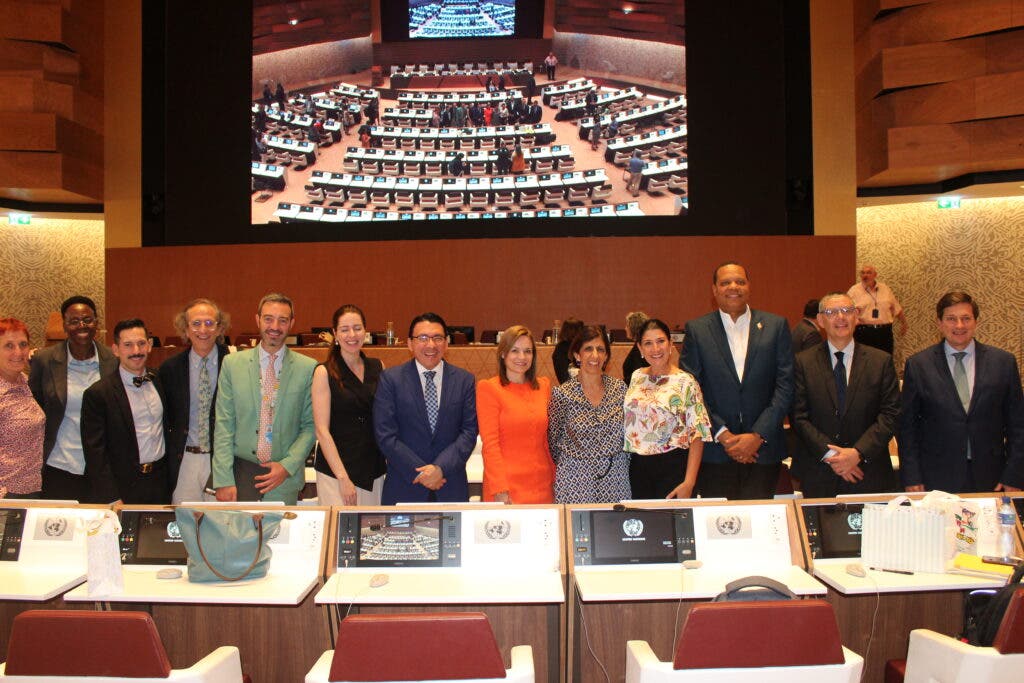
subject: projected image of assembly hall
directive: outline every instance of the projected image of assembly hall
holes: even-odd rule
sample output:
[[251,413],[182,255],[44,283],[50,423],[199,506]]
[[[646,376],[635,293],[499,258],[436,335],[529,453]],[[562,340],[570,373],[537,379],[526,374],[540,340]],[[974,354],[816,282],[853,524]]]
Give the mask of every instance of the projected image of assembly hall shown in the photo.
[[515,0],[409,0],[409,38],[460,38],[513,36],[515,29]]
[[359,559],[374,561],[424,561],[437,560],[439,556],[439,521],[435,515],[431,519],[417,520],[415,515],[366,515],[361,517]]

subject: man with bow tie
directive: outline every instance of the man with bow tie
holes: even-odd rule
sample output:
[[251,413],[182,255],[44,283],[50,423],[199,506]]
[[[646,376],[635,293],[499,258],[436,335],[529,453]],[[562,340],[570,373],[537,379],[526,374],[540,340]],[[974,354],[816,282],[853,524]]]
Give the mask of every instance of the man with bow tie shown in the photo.
[[85,474],[89,484],[91,503],[106,503],[120,501],[126,504],[166,504],[170,502],[171,484],[165,450],[163,393],[156,375],[145,366],[151,346],[145,323],[140,318],[119,321],[114,328],[112,351],[119,360],[118,372],[103,378],[87,389],[82,398],[81,433],[86,465]]

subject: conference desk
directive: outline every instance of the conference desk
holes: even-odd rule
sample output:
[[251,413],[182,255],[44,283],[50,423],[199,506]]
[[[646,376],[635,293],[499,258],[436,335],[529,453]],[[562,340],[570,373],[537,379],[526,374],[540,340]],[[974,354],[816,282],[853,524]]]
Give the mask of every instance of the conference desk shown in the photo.
[[[505,662],[509,666],[511,648],[518,645],[532,646],[536,681],[550,683],[561,680],[564,657],[565,597],[562,506],[548,505],[519,506],[450,504],[410,505],[399,507],[334,508],[328,579],[316,596],[316,603],[331,606],[335,621],[350,613],[384,613],[450,611],[480,611],[487,614]],[[384,585],[372,586],[369,579],[382,573],[389,578]]]
[[544,86],[541,90],[541,97],[543,104],[551,106],[551,101],[553,97],[562,97],[569,94],[583,93],[596,87],[593,81],[586,78],[575,78],[561,85],[552,85]]
[[[624,111],[617,112],[615,116],[620,125],[625,123],[637,125],[647,125],[659,119],[666,114],[671,114],[681,111],[685,112],[687,105],[686,95],[677,95],[677,96],[652,104],[637,107]],[[594,117],[580,118],[579,127],[579,138],[583,140],[589,139],[590,131],[594,124]],[[599,120],[599,125],[604,129],[611,121],[612,115],[602,115]]]
[[[156,572],[173,564],[126,564],[122,569],[125,590],[113,595],[89,596],[87,583],[65,594],[66,602],[95,604],[103,609],[141,609],[152,614],[173,668],[185,668],[221,645],[239,645],[243,670],[258,681],[301,681],[309,668],[324,651],[332,646],[326,615],[315,603],[312,593],[321,583],[324,572],[326,540],[329,530],[329,508],[272,506],[248,507],[239,505],[205,507],[290,512],[296,518],[283,520],[278,534],[269,542],[273,553],[266,577],[235,582],[189,583],[184,566],[181,578],[157,579]],[[118,511],[170,511],[171,506],[123,506]]]
[[[635,87],[618,90],[606,88],[601,88],[604,92],[598,96],[595,106],[598,109],[608,106],[614,103],[634,99],[640,100],[644,99],[644,93]],[[586,114],[586,103],[584,99],[580,99],[573,101],[563,101],[555,117],[555,121],[564,121],[573,120],[582,117]]]
[[504,74],[506,83],[518,86],[526,86],[532,73],[532,66],[528,69],[505,70],[487,69],[433,69],[414,71],[393,71],[390,76],[390,86],[394,89],[438,89],[442,87],[456,88],[477,86],[485,87],[488,75],[496,83],[500,75]]
[[437,145],[452,144],[454,149],[468,150],[477,148],[480,140],[486,138],[494,140],[495,144],[500,144],[503,138],[514,140],[518,145],[524,138],[532,138],[537,145],[548,145],[555,141],[555,135],[550,124],[538,123],[500,126],[452,128],[377,126],[371,126],[369,130],[374,147],[382,147],[382,139],[393,139],[400,142],[404,140],[414,140],[419,145],[420,141],[428,140]]
[[643,149],[655,145],[664,145],[674,141],[687,141],[687,125],[677,125],[670,128],[663,128],[653,131],[616,138],[608,141],[604,157],[607,162],[612,163],[617,152],[631,153],[637,149]]
[[[567,680],[582,683],[604,680],[603,668],[612,682],[624,680],[626,641],[646,640],[661,660],[671,661],[675,646],[675,635],[693,604],[710,601],[731,581],[755,574],[778,580],[799,596],[824,596],[826,588],[804,570],[804,560],[793,505],[788,501],[713,502],[701,501],[634,501],[626,511],[614,511],[611,506],[577,505],[566,506],[566,532],[570,577],[570,611],[567,642]],[[704,563],[700,568],[686,569],[680,564],[683,557]],[[674,526],[666,533],[656,529],[667,516]],[[663,536],[672,538],[673,552],[664,554]],[[641,564],[622,564],[624,557],[635,563],[642,557]],[[679,520],[690,519],[689,527]]]
[[[496,376],[498,367],[497,346],[493,344],[450,345],[446,353],[446,361],[471,372],[478,381]],[[406,343],[394,346],[365,346],[363,350],[367,356],[380,359],[388,369],[412,359],[412,355]],[[551,357],[554,346],[549,344],[538,344],[536,358],[538,377],[547,377],[557,384]],[[613,343],[607,374],[620,379],[622,364],[632,347],[629,343]],[[163,346],[152,349],[147,364],[151,367],[158,367],[164,360],[183,351],[188,347]],[[329,347],[325,344],[320,346],[291,347],[292,351],[308,356],[322,364],[326,359]],[[234,343],[244,342],[248,345],[259,341],[257,337],[245,337],[232,332]]]
[[522,91],[518,89],[513,90],[489,92],[485,91],[472,93],[462,92],[435,93],[421,92],[405,92],[398,95],[397,100],[403,107],[424,107],[430,105],[444,105],[460,103],[470,105],[475,102],[481,104],[491,103],[495,105],[510,98],[519,98],[523,97]]
[[[361,163],[365,161],[380,164],[379,168],[382,172],[389,163],[393,165],[397,164],[397,175],[417,175],[426,173],[428,164],[440,165],[440,174],[449,173],[449,165],[456,155],[455,151],[367,148],[350,146],[346,148],[343,165],[346,171],[354,172],[365,171]],[[553,145],[549,146],[536,146],[523,149],[524,158],[532,170],[538,161],[552,161],[556,171],[561,160],[573,158],[573,150],[567,145]],[[485,174],[496,172],[497,150],[476,149],[463,152],[463,161],[467,173],[473,172],[470,164],[484,164]],[[311,182],[325,184],[325,173],[315,171]]]
[[251,175],[256,182],[257,189],[267,188],[280,191],[284,189],[286,185],[286,167],[273,164],[266,164],[254,161],[251,164]]
[[[355,98],[367,103],[379,101],[379,92],[375,89],[366,89],[346,83],[342,82],[338,85],[330,90],[331,94],[342,97]],[[314,98],[319,94],[313,94]]]
[[289,138],[285,138],[274,135],[264,135],[264,144],[270,147],[284,151],[290,154],[303,154],[309,165],[315,164],[317,157],[316,153],[317,147],[315,143],[308,141],[297,141]]

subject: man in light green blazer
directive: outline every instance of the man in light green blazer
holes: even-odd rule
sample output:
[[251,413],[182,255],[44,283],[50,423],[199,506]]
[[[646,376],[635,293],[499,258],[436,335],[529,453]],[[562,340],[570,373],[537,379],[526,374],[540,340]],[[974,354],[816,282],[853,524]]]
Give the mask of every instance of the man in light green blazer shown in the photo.
[[315,441],[311,396],[312,375],[317,363],[309,357],[288,350],[285,342],[294,324],[294,308],[291,300],[282,294],[270,293],[261,300],[256,318],[262,340],[256,348],[229,355],[224,360],[218,379],[215,434],[212,458],[212,477],[217,499],[221,501],[281,501],[293,506],[303,485],[305,461]]

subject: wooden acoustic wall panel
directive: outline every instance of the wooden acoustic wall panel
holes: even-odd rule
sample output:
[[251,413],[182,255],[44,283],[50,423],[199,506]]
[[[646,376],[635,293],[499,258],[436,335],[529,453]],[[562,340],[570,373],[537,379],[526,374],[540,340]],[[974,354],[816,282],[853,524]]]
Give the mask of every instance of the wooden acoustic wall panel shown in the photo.
[[0,0],[0,91],[6,95],[0,101],[0,196],[28,202],[67,203],[100,203],[103,195],[103,2],[99,0]]
[[253,10],[253,53],[260,54],[319,43],[366,36],[370,34],[370,3],[365,0],[255,0]]
[[1019,141],[1020,118],[1024,116],[1024,0],[934,0],[930,2],[906,3],[856,0],[858,19],[874,11],[871,21],[857,37],[855,61],[856,79],[858,186],[878,187],[932,183],[970,173],[1024,168],[1024,160]]
[[563,32],[607,35],[674,44],[685,44],[685,18],[684,3],[677,0],[556,0],[555,29]]
[[386,68],[393,64],[399,65],[425,63],[463,63],[483,61],[534,61],[536,69],[542,69],[541,62],[551,49],[551,39],[519,39],[513,38],[501,39],[496,38],[484,40],[401,41],[378,43],[373,44],[373,63]]

